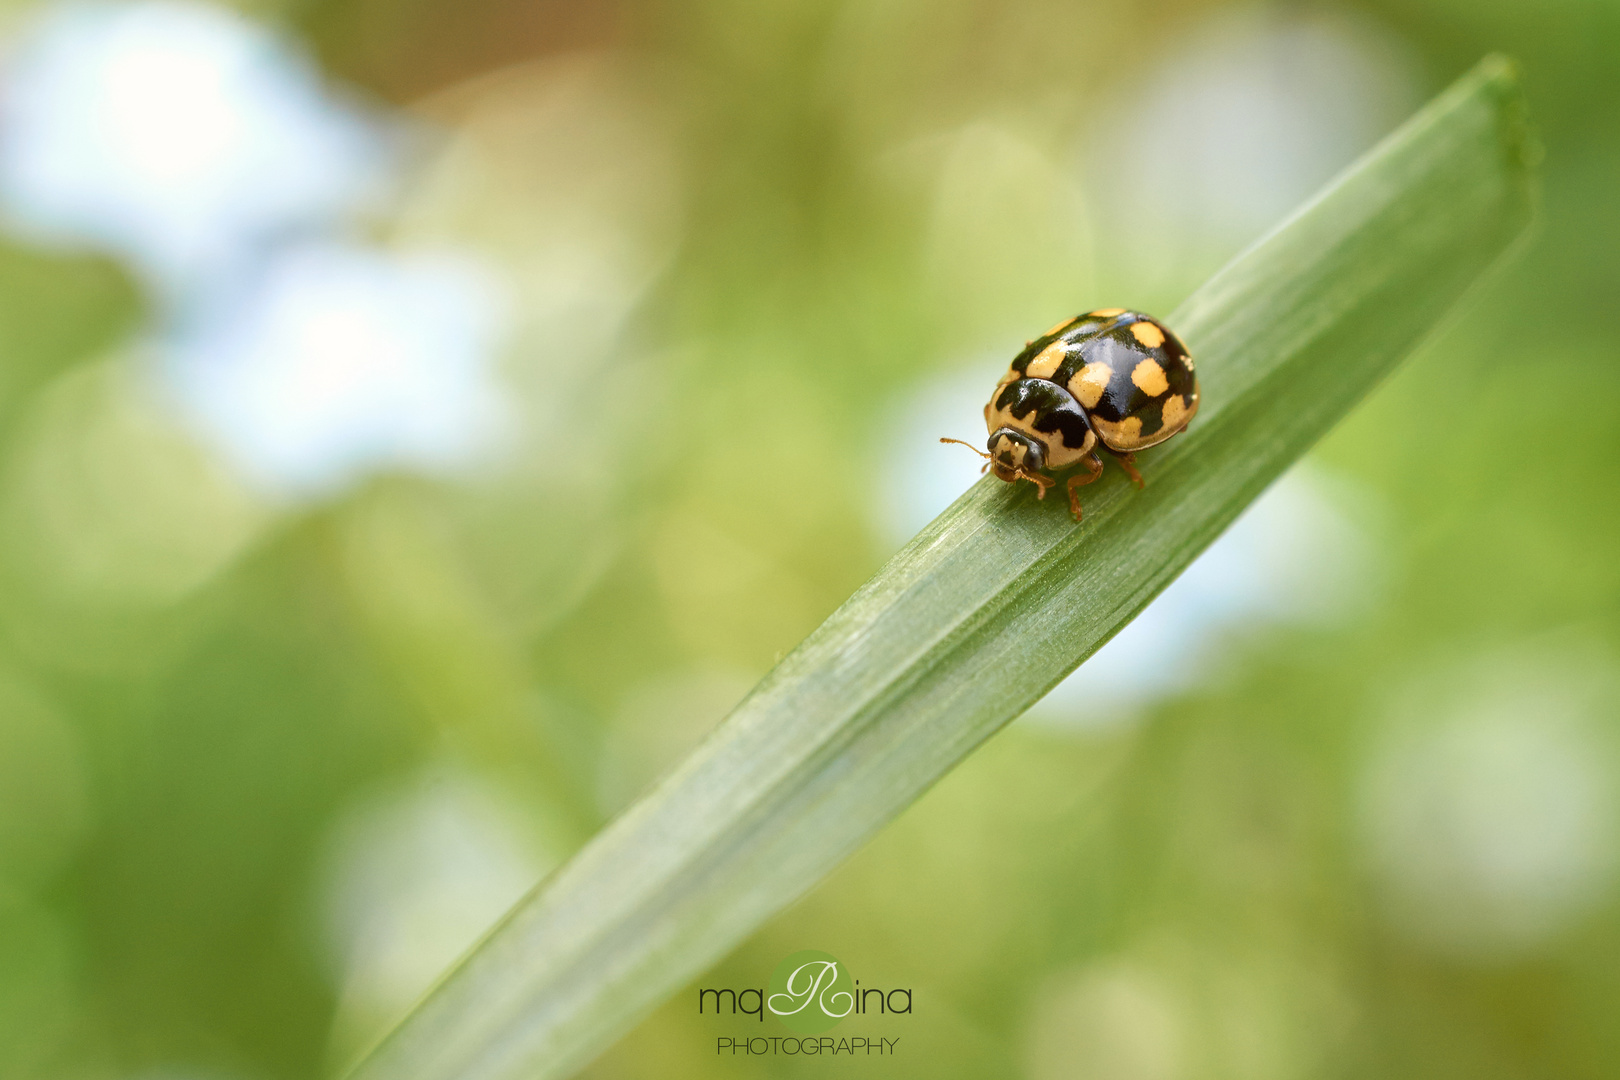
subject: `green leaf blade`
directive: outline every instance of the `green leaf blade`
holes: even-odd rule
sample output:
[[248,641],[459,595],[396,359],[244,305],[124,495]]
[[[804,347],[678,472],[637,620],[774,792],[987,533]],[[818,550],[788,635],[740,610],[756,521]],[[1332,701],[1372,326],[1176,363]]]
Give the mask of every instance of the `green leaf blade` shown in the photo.
[[1203,406],[1189,431],[1143,457],[1146,491],[1134,492],[1116,475],[1086,490],[1084,523],[1075,527],[1059,499],[1037,502],[1028,488],[985,478],[931,524],[773,671],[691,757],[509,914],[353,1073],[357,1080],[475,1080],[566,1076],[590,1060],[652,1008],[819,880],[995,731],[1020,714],[1133,617],[1268,485],[1312,445],[1433,328],[1531,223],[1533,149],[1512,64],[1490,57],[1190,298],[1169,320],[1197,358]]

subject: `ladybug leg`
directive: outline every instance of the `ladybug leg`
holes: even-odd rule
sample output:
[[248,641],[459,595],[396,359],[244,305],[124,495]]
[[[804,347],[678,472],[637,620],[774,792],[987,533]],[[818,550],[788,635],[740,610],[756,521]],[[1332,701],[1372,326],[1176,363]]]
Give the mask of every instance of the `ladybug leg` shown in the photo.
[[1103,472],[1103,464],[1093,453],[1082,460],[1088,471],[1085,475],[1075,474],[1068,479],[1066,487],[1071,513],[1077,524],[1082,518],[1082,510],[1078,499],[1077,488],[1091,483],[1100,478]]
[[1043,500],[1048,489],[1055,485],[1054,480],[1038,473],[1032,473],[1020,469],[1017,476],[1036,484],[1038,491],[1038,499]]
[[1115,455],[1121,467],[1128,473],[1134,486],[1140,490],[1145,487],[1145,481],[1134,465],[1134,454],[1128,453]]

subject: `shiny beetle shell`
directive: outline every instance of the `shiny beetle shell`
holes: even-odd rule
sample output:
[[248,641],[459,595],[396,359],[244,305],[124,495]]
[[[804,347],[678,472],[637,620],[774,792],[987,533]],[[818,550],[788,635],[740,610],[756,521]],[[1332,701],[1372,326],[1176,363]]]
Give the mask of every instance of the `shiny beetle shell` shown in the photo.
[[[1192,358],[1178,337],[1149,315],[1122,309],[1103,309],[1063,321],[1027,345],[1012,362],[983,411],[992,439],[989,448],[999,463],[1029,470],[1061,469],[1081,461],[1100,444],[1119,456],[1159,444],[1187,426],[1198,409],[1199,391]],[[1028,438],[996,438],[997,432],[1018,433]]]

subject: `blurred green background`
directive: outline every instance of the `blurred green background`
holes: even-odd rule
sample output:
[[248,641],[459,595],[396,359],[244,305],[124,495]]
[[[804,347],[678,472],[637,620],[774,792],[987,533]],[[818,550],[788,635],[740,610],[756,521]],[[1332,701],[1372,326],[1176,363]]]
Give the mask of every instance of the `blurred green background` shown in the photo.
[[1620,304],[1620,6],[1608,0],[1288,4],[739,0],[270,0],[245,6],[5,7],[0,95],[0,1076],[196,1080],[330,1076],[378,1035],[485,926],[702,736],[744,691],[975,475],[977,461],[934,437],[979,438],[982,396],[1023,340],[1075,311],[1120,304],[1165,315],[1201,280],[1487,50],[1519,56],[1545,151],[1544,213],[1534,242],[1128,632],[696,986],[760,986],[789,951],[830,951],[865,985],[913,989],[912,1016],[848,1019],[834,1034],[902,1039],[886,1062],[714,1056],[716,1036],[749,1034],[752,1020],[699,1017],[686,990],[595,1063],[590,1077],[883,1075],[1151,1080],[1335,1077],[1599,1078],[1620,1075],[1620,558]]

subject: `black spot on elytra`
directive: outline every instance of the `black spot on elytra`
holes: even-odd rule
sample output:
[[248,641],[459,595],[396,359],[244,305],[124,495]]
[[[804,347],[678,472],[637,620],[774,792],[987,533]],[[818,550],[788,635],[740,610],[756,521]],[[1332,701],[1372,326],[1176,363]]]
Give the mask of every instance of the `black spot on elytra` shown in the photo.
[[1134,414],[1140,418],[1142,425],[1140,432],[1141,437],[1150,437],[1163,429],[1163,410],[1164,404],[1169,398],[1168,394],[1162,399],[1156,400],[1139,410]]

